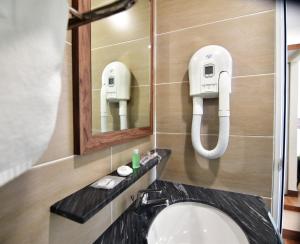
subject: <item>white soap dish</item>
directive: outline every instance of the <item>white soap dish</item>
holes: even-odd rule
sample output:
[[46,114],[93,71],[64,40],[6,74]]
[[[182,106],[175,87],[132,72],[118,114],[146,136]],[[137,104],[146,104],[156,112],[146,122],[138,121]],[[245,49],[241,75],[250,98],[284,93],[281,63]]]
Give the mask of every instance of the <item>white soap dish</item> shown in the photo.
[[122,181],[125,179],[125,178],[117,176],[113,176],[109,175],[104,177],[90,185],[91,187],[103,189],[112,189]]
[[133,173],[133,169],[131,167],[127,166],[120,166],[119,168],[118,166],[117,172],[120,176],[124,176],[125,177]]

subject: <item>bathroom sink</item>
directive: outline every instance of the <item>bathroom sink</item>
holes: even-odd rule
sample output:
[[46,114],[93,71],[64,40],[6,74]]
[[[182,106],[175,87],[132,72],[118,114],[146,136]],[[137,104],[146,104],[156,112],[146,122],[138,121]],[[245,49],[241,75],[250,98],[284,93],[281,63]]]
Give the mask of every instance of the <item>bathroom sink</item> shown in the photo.
[[150,227],[147,237],[148,244],[220,244],[218,243],[227,244],[249,244],[246,236],[240,227],[236,224],[234,220],[224,213],[216,208],[204,204],[192,202],[183,202],[181,203],[176,203],[162,210],[156,217]]

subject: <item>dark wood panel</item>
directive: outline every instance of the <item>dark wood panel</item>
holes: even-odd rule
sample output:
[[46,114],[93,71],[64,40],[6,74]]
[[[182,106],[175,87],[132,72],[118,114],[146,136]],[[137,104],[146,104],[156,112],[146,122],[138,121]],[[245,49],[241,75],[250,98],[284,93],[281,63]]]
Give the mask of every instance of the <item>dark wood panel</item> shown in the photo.
[[291,240],[300,241],[300,232],[291,230],[283,229],[283,238]]
[[291,44],[293,45],[288,45],[288,49],[289,51],[294,50],[300,49],[300,44]]
[[299,244],[300,242],[300,241],[287,239],[284,239],[284,244]]
[[287,210],[298,212],[300,212],[300,199],[298,195],[298,191],[296,196],[285,196],[284,199],[284,209]]
[[298,197],[298,191],[296,191],[288,190],[286,196],[297,197]]
[[291,205],[287,204],[284,204],[284,209],[287,210],[296,212],[300,212],[300,207],[298,206]]
[[[151,44],[151,61],[150,104],[150,127],[136,128],[119,131],[108,132],[96,135],[92,135],[92,95],[91,72],[91,25],[89,24],[80,27],[72,31],[72,46],[73,80],[73,109],[74,131],[74,153],[81,155],[93,151],[109,147],[118,144],[125,143],[131,140],[147,136],[153,134],[153,103],[154,57],[154,28],[153,24],[154,14],[154,4],[151,0],[151,19],[150,24],[151,36],[150,40]],[[73,0],[72,3],[74,8],[81,12],[85,12],[91,10],[91,0]]]

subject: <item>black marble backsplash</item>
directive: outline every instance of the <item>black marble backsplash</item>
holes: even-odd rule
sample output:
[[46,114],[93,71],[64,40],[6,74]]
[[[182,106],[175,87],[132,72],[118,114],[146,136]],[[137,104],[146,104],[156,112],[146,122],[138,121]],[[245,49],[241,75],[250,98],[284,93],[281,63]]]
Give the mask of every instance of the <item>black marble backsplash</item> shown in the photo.
[[[98,212],[115,198],[129,187],[151,169],[159,163],[158,157],[149,162],[145,165],[136,170],[124,180],[120,183],[114,188],[109,190],[103,189],[98,189],[94,188],[89,185],[52,205],[50,209],[52,213],[58,214],[79,223],[84,223]],[[171,151],[167,149],[156,149],[156,151],[161,157],[161,162],[163,163],[170,157]],[[109,175],[118,175],[116,170]],[[131,163],[127,164],[130,165]]]
[[[218,208],[227,214],[239,225],[246,235],[250,244],[277,244],[281,243],[281,238],[270,221],[267,210],[263,201],[260,197],[248,195],[193,186],[157,180],[148,188],[155,189],[159,189],[163,190],[163,197],[168,198],[171,204],[179,202],[190,201],[203,203]],[[156,208],[150,208],[139,215],[135,213],[133,205],[131,205],[93,244],[147,244],[146,236],[150,225],[155,217],[164,207]]]

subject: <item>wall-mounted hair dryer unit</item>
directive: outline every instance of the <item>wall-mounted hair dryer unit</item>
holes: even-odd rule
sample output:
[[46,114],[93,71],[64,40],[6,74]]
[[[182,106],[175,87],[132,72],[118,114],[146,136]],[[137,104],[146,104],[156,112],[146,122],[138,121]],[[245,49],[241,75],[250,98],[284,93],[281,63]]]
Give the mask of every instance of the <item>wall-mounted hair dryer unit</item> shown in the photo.
[[[193,97],[193,108],[192,131],[192,144],[197,153],[208,159],[215,159],[221,157],[227,149],[229,138],[229,131],[230,123],[229,118],[230,114],[229,95],[231,92],[232,60],[230,53],[223,47],[215,45],[209,45],[198,50],[192,57],[189,64],[190,95]],[[219,96],[219,136],[217,144],[215,148],[211,150],[206,150],[201,143],[200,135],[201,123],[203,112],[203,99],[215,98]]]
[[130,98],[130,85],[131,77],[130,72],[126,65],[120,62],[112,62],[105,67],[102,73],[101,102],[100,100],[101,108],[100,114],[101,118],[101,132],[107,132],[108,130],[107,126],[108,112],[108,103],[110,102],[119,103],[120,127],[121,131],[128,128],[127,121],[127,102]]

